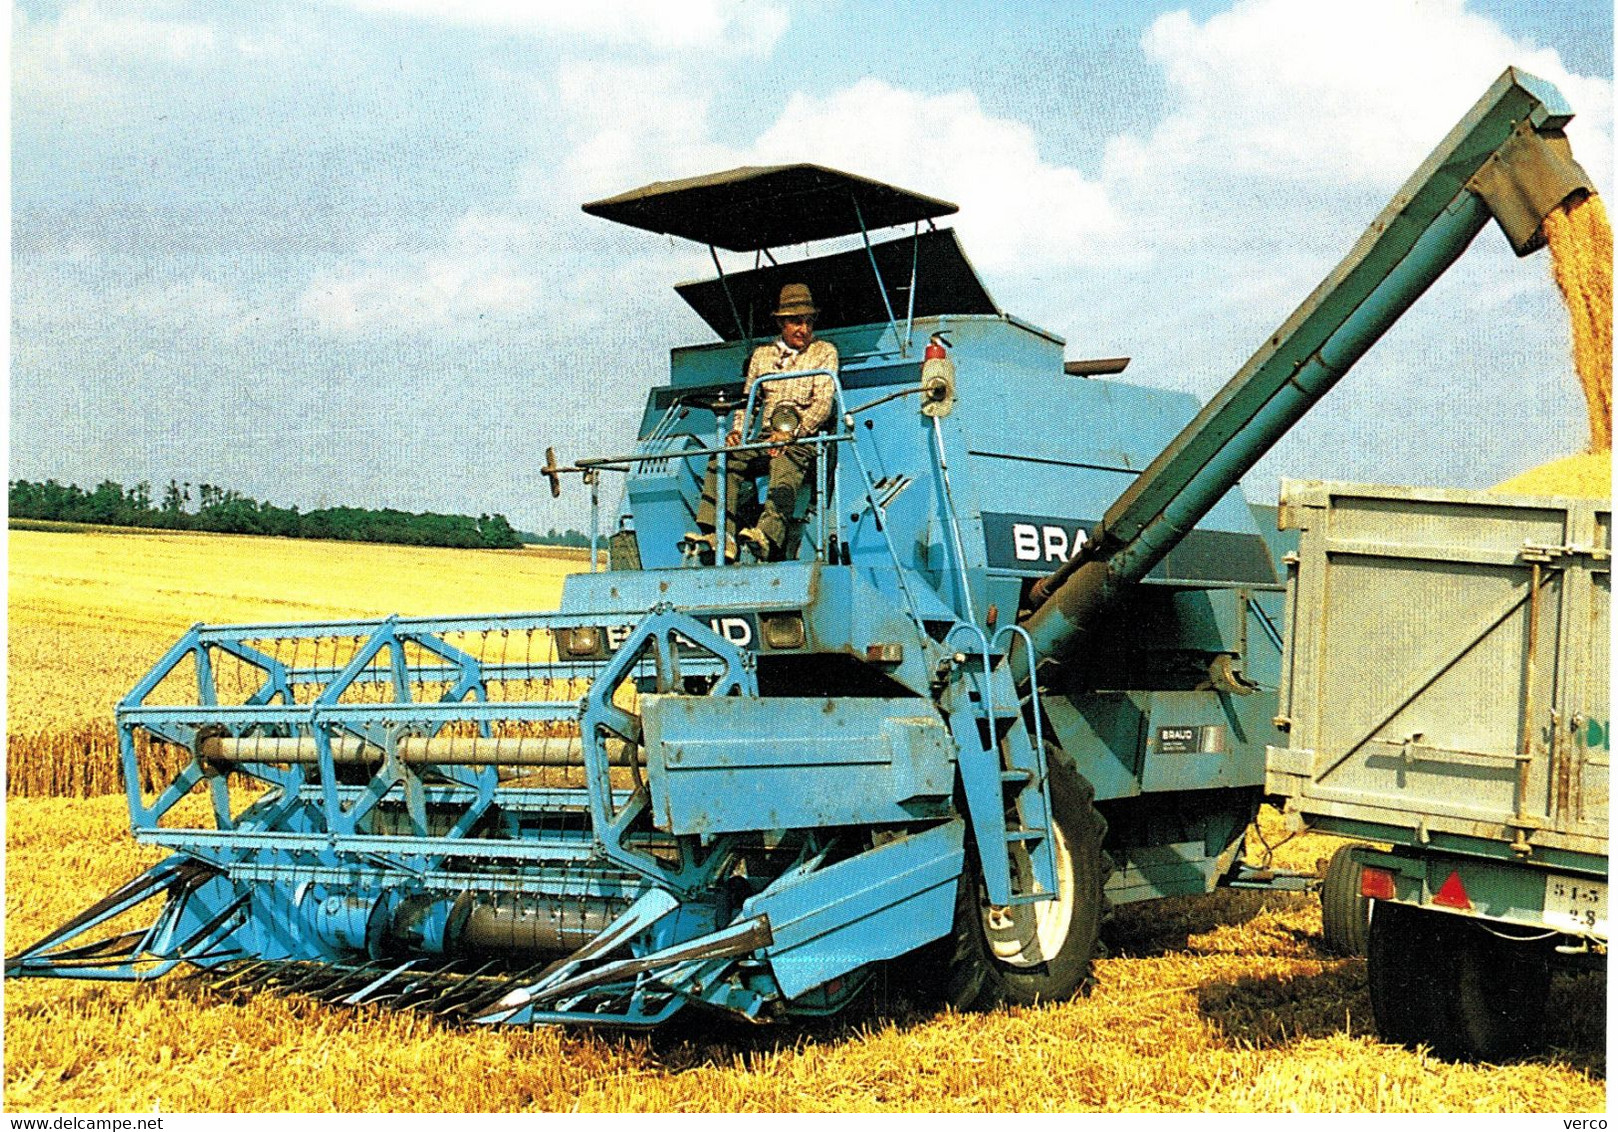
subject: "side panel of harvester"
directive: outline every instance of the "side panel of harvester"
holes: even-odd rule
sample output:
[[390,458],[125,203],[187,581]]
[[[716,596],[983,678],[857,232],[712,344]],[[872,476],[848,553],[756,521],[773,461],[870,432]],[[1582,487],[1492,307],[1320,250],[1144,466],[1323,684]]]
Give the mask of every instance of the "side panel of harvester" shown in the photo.
[[[1094,790],[1098,808],[1109,824],[1110,898],[1114,903],[1208,891],[1235,866],[1236,844],[1258,805],[1279,669],[1281,596],[1276,564],[1238,485],[1231,484],[1173,549],[1118,600],[1089,650],[1046,675],[1041,700],[1053,740]],[[1054,348],[1044,369],[974,382],[973,336],[960,332],[951,335],[961,395],[960,451],[950,451],[950,466],[974,494],[962,510],[982,582],[976,613],[1027,611],[1029,588],[1084,546],[1111,505],[1198,412],[1194,397],[1111,379],[1062,376]]]

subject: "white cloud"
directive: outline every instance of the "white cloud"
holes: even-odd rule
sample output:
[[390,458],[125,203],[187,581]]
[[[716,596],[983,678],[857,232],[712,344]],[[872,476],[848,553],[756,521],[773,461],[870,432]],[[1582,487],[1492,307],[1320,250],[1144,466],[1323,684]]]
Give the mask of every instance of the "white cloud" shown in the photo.
[[[1182,11],[1159,17],[1142,37],[1147,56],[1162,68],[1168,85],[1167,112],[1149,134],[1108,138],[1101,175],[1109,199],[1124,213],[1159,277],[1224,308],[1224,321],[1241,326],[1257,312],[1277,321],[1320,279],[1388,199],[1509,64],[1555,84],[1578,113],[1569,131],[1577,155],[1600,187],[1611,180],[1612,88],[1609,81],[1570,74],[1554,51],[1519,44],[1460,0],[1313,0],[1242,0],[1200,24]],[[1531,280],[1543,286],[1537,266],[1490,261],[1487,273],[1460,301],[1477,308]]]
[[[552,84],[531,91],[537,101],[553,100],[572,146],[561,162],[537,161],[511,208],[531,218],[501,230],[491,241],[491,216],[475,212],[429,252],[413,254],[383,246],[361,254],[358,264],[310,284],[300,306],[328,334],[468,329],[466,320],[544,311],[544,323],[583,329],[623,315],[618,297],[643,294],[650,280],[667,282],[706,272],[701,251],[629,237],[593,260],[548,241],[547,232],[576,218],[578,203],[643,183],[745,165],[812,160],[956,201],[968,215],[973,261],[992,272],[1025,263],[1090,258],[1117,231],[1118,219],[1096,184],[1040,158],[1032,129],[1021,123],[987,114],[972,93],[924,96],[869,79],[822,99],[793,95],[776,123],[743,149],[714,141],[708,83],[693,78],[708,68],[697,62],[640,66],[610,62],[565,62]],[[608,242],[618,237],[603,229],[589,235]]]
[[961,227],[971,235],[974,261],[990,271],[1035,261],[1072,262],[1090,258],[1118,228],[1120,218],[1101,187],[1074,170],[1042,160],[1034,132],[1024,123],[987,114],[972,92],[954,92],[931,97],[867,78],[851,87],[822,98],[793,94],[778,121],[759,137],[747,157],[762,164],[807,161],[831,165],[949,200],[961,206]]
[[312,281],[298,300],[299,310],[325,332],[355,335],[384,334],[477,334],[486,320],[507,321],[533,312],[542,294],[539,280],[525,265],[521,249],[530,248],[534,233],[523,222],[477,211],[461,218],[441,248],[421,256],[399,255],[393,247],[374,247],[362,253],[359,262]]
[[166,284],[155,283],[133,289],[120,295],[115,302],[103,308],[105,313],[151,326],[185,328],[193,332],[230,336],[238,335],[255,322],[261,322],[267,312],[254,310],[243,295],[220,281],[201,276]]
[[[1509,64],[1555,84],[1579,114],[1569,131],[1576,154],[1600,187],[1611,183],[1612,83],[1569,73],[1556,52],[1519,43],[1459,0],[1244,0],[1200,23],[1183,12],[1161,16],[1145,34],[1142,46],[1167,79],[1166,113],[1151,131],[1108,139],[1101,174],[1108,193],[1151,254],[1152,268],[1036,299],[1032,315],[1083,342],[1107,341],[1115,326],[1128,325],[1131,339],[1114,347],[1136,354],[1141,377],[1210,395],[1345,253],[1375,213]],[[1273,491],[1276,473],[1416,482],[1486,483],[1565,450],[1583,431],[1561,316],[1543,259],[1517,261],[1492,230],[1365,357],[1324,407],[1286,437],[1250,481],[1261,496]],[[1542,389],[1531,401],[1520,392],[1529,383]],[[1466,437],[1467,456],[1455,452],[1455,437]]]
[[1610,170],[1612,84],[1569,74],[1555,51],[1515,42],[1493,21],[1467,9],[1464,0],[1356,0],[1352,3],[1246,0],[1200,24],[1184,11],[1162,15],[1148,30],[1142,43],[1149,58],[1164,69],[1174,108],[1148,139],[1117,138],[1108,147],[1109,173],[1120,179],[1190,172],[1206,177],[1228,171],[1285,181],[1318,180],[1391,188],[1402,180],[1506,67],[1513,64],[1556,85],[1581,114],[1571,134],[1584,159],[1596,170]]
[[12,76],[14,94],[20,101],[38,95],[79,100],[106,98],[117,94],[129,77],[129,68],[144,64],[185,65],[214,55],[220,38],[211,24],[149,17],[130,10],[130,5],[111,5],[92,0],[82,0],[68,5],[54,20],[32,22],[19,6],[13,9]]
[[1160,264],[1170,248],[1190,247],[1250,296],[1255,289],[1294,293],[1317,264],[1293,239],[1340,239],[1342,217],[1360,218],[1367,195],[1392,192],[1509,63],[1555,83],[1580,113],[1570,131],[1577,153],[1600,185],[1611,182],[1611,83],[1570,74],[1554,51],[1520,44],[1459,0],[1412,4],[1406,0],[1246,0],[1200,24],[1184,11],[1165,15],[1148,28],[1142,46],[1168,81],[1168,111],[1150,133],[1099,139],[1104,155],[1098,178],[1045,159],[1027,124],[987,113],[971,91],[926,95],[871,78],[825,95],[790,94],[780,116],[749,145],[719,145],[710,118],[711,78],[686,60],[645,68],[594,62],[561,67],[556,87],[573,147],[560,168],[576,200],[647,182],[753,163],[815,161],[885,180],[960,203],[959,224],[981,268],[1033,276],[1074,266]]
[[970,91],[927,96],[869,78],[823,97],[793,93],[776,122],[745,147],[726,146],[713,141],[707,86],[682,67],[641,68],[591,63],[562,67],[557,87],[577,144],[562,166],[570,193],[581,201],[651,181],[689,176],[743,165],[812,162],[844,169],[960,204],[964,227],[972,234],[975,260],[985,268],[1008,267],[1030,259],[1083,259],[1118,229],[1118,217],[1098,184],[1041,158],[1033,131],[1026,124],[988,114]]
[[[302,305],[331,334],[437,328],[472,333],[476,319],[532,316],[528,323],[564,349],[625,315],[625,297],[702,270],[686,245],[579,227],[577,203],[648,182],[754,163],[821,162],[955,201],[968,251],[1006,307],[1074,339],[1076,353],[1136,353],[1141,378],[1209,393],[1329,270],[1392,192],[1509,62],[1558,85],[1577,110],[1575,151],[1603,184],[1611,153],[1611,82],[1569,74],[1554,52],[1521,46],[1458,0],[1411,4],[1396,0],[1244,0],[1201,23],[1182,13],[1164,16],[1146,32],[1144,47],[1167,81],[1165,112],[1151,131],[1096,140],[1104,156],[1091,177],[1042,155],[1036,132],[1023,122],[990,113],[969,90],[928,95],[872,78],[826,94],[791,93],[772,124],[741,144],[719,140],[712,93],[726,79],[722,64],[694,56],[636,64],[621,60],[569,61],[527,91],[556,151],[535,162],[511,201],[490,208],[525,218],[494,239],[486,231],[491,215],[475,213],[424,254],[381,245],[309,288]],[[1546,288],[1543,266],[1488,256],[1447,300],[1456,311],[1517,310]],[[584,233],[591,247],[559,246],[555,232]]]
[[743,163],[742,153],[713,142],[707,69],[690,63],[647,65],[604,61],[563,63],[558,69],[553,90],[558,112],[573,146],[561,166],[562,183],[556,184],[556,169],[544,162],[530,174],[552,196],[560,195],[560,202],[581,201],[622,191],[646,180],[711,171]]
[[66,112],[81,116],[76,128],[142,114],[160,101],[168,109],[176,97],[191,97],[199,107],[210,99],[196,97],[217,82],[226,90],[241,79],[229,69],[240,64],[262,74],[300,55],[307,58],[328,45],[317,41],[307,22],[279,13],[257,13],[257,18],[232,28],[226,21],[168,17],[157,4],[115,3],[105,0],[75,0],[50,19],[31,19],[19,6],[12,9],[12,90],[19,113],[47,116]]
[[627,240],[602,222],[581,217],[579,203],[622,190],[646,178],[646,170],[710,170],[743,163],[743,154],[712,141],[707,85],[691,81],[697,62],[634,65],[604,61],[560,63],[553,81],[509,80],[566,139],[520,175],[512,198],[495,207],[473,209],[422,251],[383,238],[358,251],[348,265],[312,281],[299,299],[299,308],[321,331],[333,335],[477,333],[481,322],[531,317],[523,329],[529,339],[584,333],[625,317],[625,295],[643,307],[649,279],[662,286],[683,274],[701,274],[707,259],[686,247],[673,248],[633,237]]
[[539,33],[671,53],[700,49],[723,49],[754,52],[768,51],[786,28],[788,14],[782,5],[754,0],[596,0],[585,4],[572,0],[340,0],[359,11],[510,32]]

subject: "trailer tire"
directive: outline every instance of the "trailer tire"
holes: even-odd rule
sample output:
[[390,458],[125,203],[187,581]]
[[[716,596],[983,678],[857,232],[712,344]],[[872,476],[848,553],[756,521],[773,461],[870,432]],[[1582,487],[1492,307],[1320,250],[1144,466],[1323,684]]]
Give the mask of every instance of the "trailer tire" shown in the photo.
[[1324,942],[1327,951],[1344,956],[1365,956],[1367,948],[1369,923],[1369,900],[1359,893],[1359,867],[1352,859],[1352,851],[1359,846],[1351,844],[1340,847],[1328,861],[1320,894]]
[[1438,939],[1430,922],[1435,914],[1398,904],[1378,900],[1373,907],[1367,941],[1367,985],[1377,1032],[1384,1042],[1413,1048],[1422,1043],[1431,1044],[1435,1033],[1443,1028],[1436,998],[1433,949]]
[[1550,987],[1550,955],[1542,945],[1503,938],[1473,922],[1454,917],[1448,929],[1454,938],[1447,949],[1454,958],[1451,968],[1450,1026],[1448,1039],[1433,1046],[1441,1056],[1467,1060],[1495,1062],[1528,1056],[1538,1051],[1543,1043],[1546,1005]]
[[1105,906],[1103,892],[1108,869],[1102,843],[1107,825],[1093,805],[1093,790],[1064,755],[1054,750],[1047,752],[1060,893],[1056,900],[1013,908],[1014,926],[997,932],[992,928],[975,849],[967,850],[967,867],[958,886],[952,958],[944,984],[946,1001],[959,1010],[986,1010],[1001,1006],[1067,1000],[1088,987]]
[[1437,1056],[1452,1060],[1498,1062],[1532,1054],[1542,1046],[1550,976],[1549,952],[1537,942],[1506,939],[1465,917],[1379,902],[1372,923],[1368,956],[1368,974],[1373,1008],[1383,1040],[1409,1046],[1428,1045]]

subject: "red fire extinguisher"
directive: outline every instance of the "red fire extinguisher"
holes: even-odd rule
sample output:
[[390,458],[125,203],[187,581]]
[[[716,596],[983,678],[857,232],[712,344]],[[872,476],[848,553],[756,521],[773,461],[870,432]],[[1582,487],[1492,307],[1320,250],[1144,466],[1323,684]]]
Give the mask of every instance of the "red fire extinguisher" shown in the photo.
[[922,400],[921,410],[923,414],[933,417],[947,416],[953,408],[955,393],[955,373],[953,364],[946,352],[947,341],[940,334],[934,333],[925,349],[921,370]]

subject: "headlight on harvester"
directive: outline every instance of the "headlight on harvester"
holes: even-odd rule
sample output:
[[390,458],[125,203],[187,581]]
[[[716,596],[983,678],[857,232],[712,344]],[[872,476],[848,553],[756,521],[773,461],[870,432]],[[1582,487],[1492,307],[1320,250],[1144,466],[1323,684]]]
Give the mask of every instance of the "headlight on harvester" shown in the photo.
[[766,646],[773,649],[795,649],[804,647],[806,639],[804,621],[801,613],[793,611],[781,613],[763,614],[760,618],[762,637]]
[[602,635],[600,628],[593,626],[584,626],[556,630],[561,640],[562,651],[572,657],[590,657],[597,656],[601,653]]

